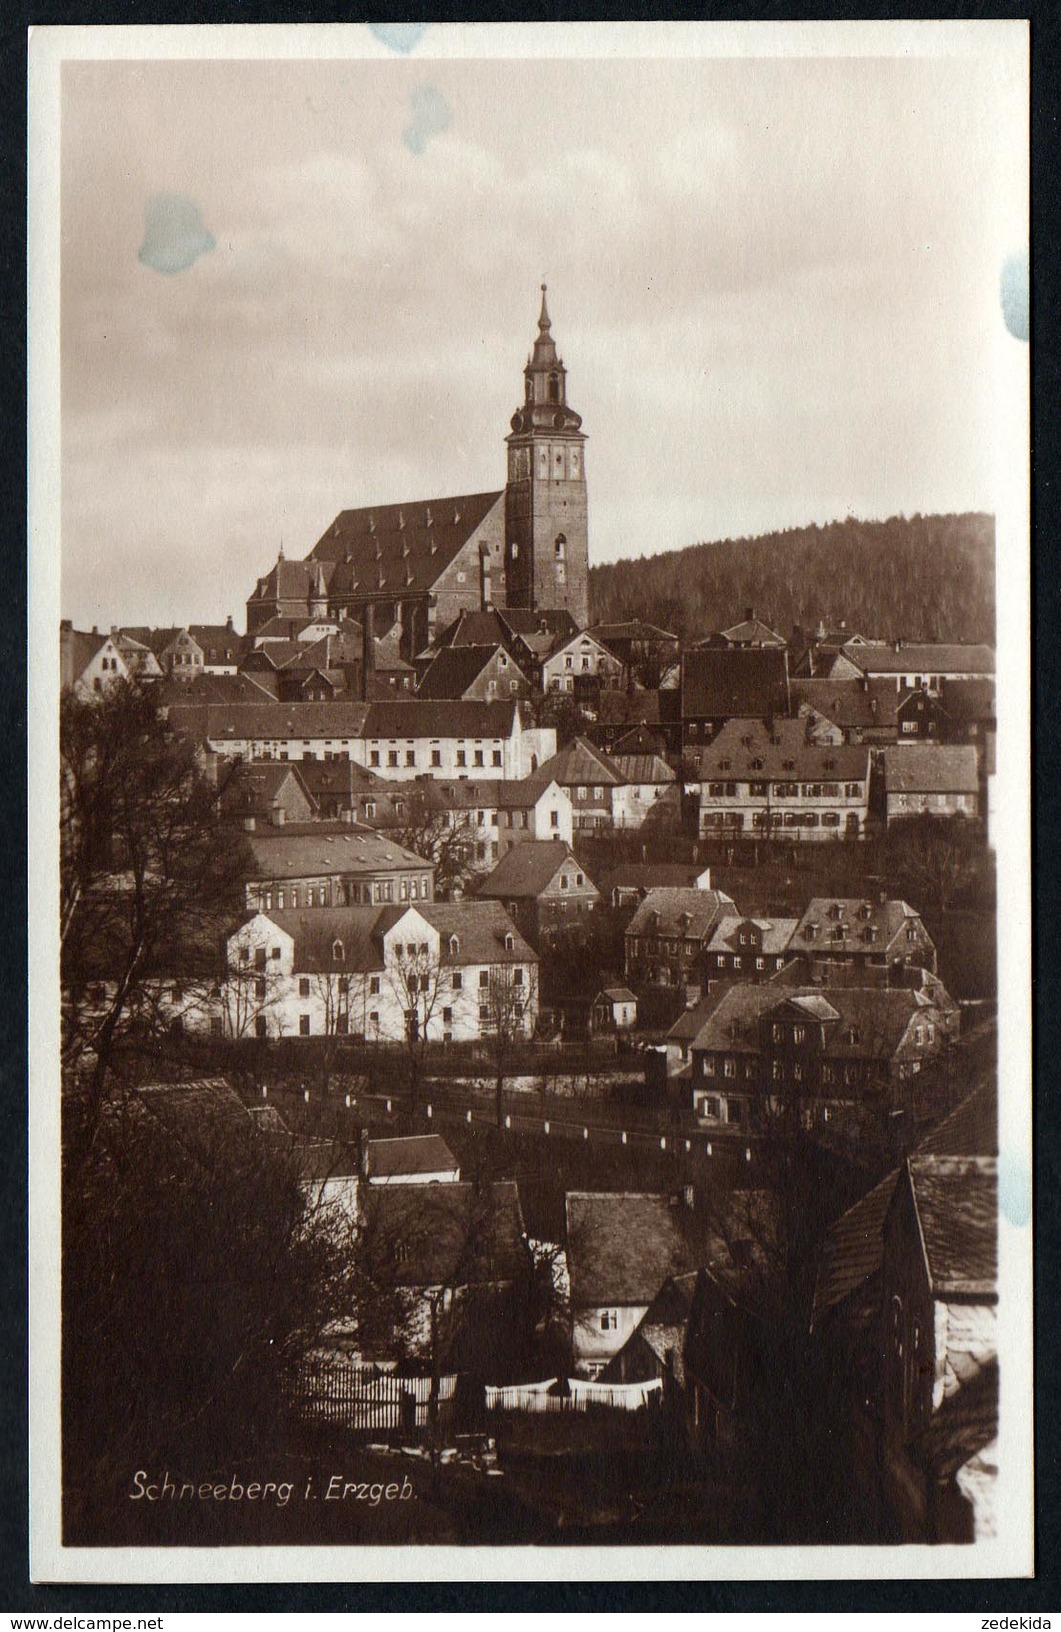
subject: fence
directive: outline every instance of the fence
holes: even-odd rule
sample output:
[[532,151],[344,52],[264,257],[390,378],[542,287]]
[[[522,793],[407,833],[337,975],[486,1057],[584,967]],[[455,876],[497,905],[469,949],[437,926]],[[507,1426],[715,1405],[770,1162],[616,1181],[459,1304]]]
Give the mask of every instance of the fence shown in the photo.
[[[406,1377],[338,1360],[305,1366],[299,1376],[298,1402],[301,1413],[308,1421],[331,1424],[357,1430],[394,1431],[424,1428],[428,1425],[433,1381],[430,1377]],[[457,1378],[455,1374],[438,1378],[438,1402],[441,1417],[446,1417],[454,1408]]]
[[623,1384],[610,1384],[571,1379],[567,1380],[565,1392],[560,1392],[559,1380],[554,1378],[544,1382],[495,1388],[487,1387],[485,1391],[486,1410],[539,1413],[584,1412],[593,1409],[638,1411],[660,1403],[662,1392],[662,1379]]

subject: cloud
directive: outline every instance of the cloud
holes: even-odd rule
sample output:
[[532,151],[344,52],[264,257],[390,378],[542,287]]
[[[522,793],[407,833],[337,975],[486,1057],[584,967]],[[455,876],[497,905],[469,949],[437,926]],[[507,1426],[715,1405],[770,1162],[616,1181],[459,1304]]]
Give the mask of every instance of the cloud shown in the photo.
[[188,269],[202,256],[216,248],[216,239],[204,226],[198,206],[179,194],[156,194],[148,203],[145,214],[145,236],[137,256],[141,263],[161,273],[172,274]]
[[417,156],[423,153],[431,137],[445,131],[452,122],[452,114],[444,97],[434,86],[419,86],[413,92],[410,99],[412,118],[403,133],[404,144]]

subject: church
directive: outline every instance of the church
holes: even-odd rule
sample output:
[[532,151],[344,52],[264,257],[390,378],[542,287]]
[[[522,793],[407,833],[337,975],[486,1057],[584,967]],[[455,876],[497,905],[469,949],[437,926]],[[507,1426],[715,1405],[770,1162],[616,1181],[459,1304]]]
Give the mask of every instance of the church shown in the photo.
[[498,491],[341,511],[304,560],[286,560],[282,552],[272,570],[258,581],[246,605],[249,636],[299,620],[352,618],[361,622],[369,640],[398,628],[401,656],[409,662],[462,612],[497,607],[532,612],[567,611],[582,629],[589,624],[588,535],[585,445],[580,416],[567,403],[566,370],[553,339],[544,283],[537,335],[524,371],[524,394],[507,434],[507,486]]

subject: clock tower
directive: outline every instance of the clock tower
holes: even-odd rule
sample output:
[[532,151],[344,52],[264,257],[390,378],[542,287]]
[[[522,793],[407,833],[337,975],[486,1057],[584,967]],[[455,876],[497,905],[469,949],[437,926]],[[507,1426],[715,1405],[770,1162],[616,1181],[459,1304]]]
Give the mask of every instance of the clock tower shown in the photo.
[[543,283],[539,331],[524,372],[524,401],[511,420],[511,433],[507,436],[508,476],[505,494],[505,577],[507,605],[514,608],[569,610],[581,628],[589,624],[588,539],[585,445],[580,416],[566,404],[566,370],[553,341]]

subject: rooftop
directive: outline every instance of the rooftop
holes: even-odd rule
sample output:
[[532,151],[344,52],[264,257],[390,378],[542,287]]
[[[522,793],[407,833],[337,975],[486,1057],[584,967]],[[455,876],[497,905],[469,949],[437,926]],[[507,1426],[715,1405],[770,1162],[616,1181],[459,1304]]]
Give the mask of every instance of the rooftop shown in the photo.
[[688,1211],[674,1204],[670,1196],[657,1194],[568,1192],[565,1199],[567,1253],[571,1283],[571,1298],[575,1307],[650,1305],[666,1278],[696,1269],[696,1254],[681,1227]]

